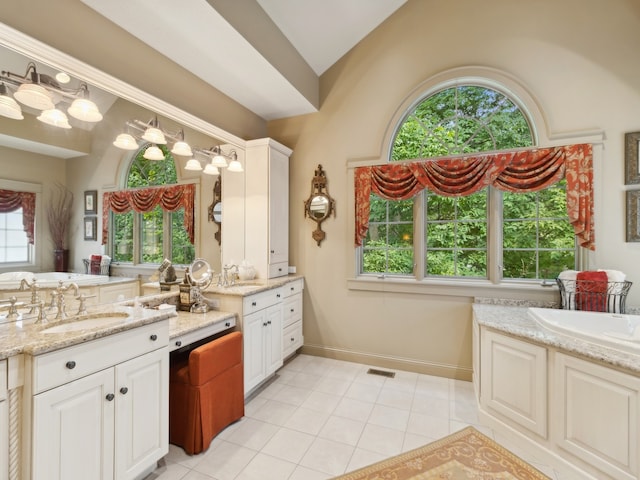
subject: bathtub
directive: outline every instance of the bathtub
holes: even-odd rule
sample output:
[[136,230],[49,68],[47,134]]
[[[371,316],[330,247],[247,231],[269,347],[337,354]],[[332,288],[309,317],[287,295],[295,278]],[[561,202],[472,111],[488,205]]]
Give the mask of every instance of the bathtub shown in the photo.
[[635,354],[640,354],[640,315],[636,315],[569,310],[529,307],[528,312],[529,316],[535,320],[538,325],[545,329],[561,335],[581,339],[591,343]]
[[58,286],[60,280],[66,284],[73,282],[79,285],[91,285],[100,284],[108,282],[109,277],[105,275],[93,275],[76,273],[50,272],[35,273],[31,272],[9,272],[0,274],[0,290],[19,290],[21,279],[25,279],[30,282],[35,278],[39,287],[44,288],[54,288]]

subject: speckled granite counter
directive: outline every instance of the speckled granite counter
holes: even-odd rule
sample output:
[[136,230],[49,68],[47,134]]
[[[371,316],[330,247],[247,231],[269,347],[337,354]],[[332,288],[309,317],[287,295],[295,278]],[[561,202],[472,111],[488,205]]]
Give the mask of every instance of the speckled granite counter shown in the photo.
[[36,324],[34,319],[29,319],[6,323],[0,325],[0,359],[23,353],[31,355],[37,355],[62,348],[92,340],[176,316],[174,310],[160,310],[144,309],[135,313],[133,307],[115,306],[108,309],[94,309],[89,313],[124,312],[131,314],[130,320],[113,325],[59,333],[41,333],[45,329],[66,322],[72,322],[73,318],[58,322],[50,321],[46,324]]
[[566,336],[556,334],[541,327],[527,314],[527,307],[521,306],[510,306],[474,303],[473,308],[473,314],[479,325],[493,329],[528,341],[547,346],[625,370],[636,375],[640,375],[640,355],[634,355]]
[[177,316],[170,319],[170,339],[190,333],[203,328],[223,322],[227,320],[235,318],[235,313],[210,310],[206,313],[193,313],[181,311],[177,311]]

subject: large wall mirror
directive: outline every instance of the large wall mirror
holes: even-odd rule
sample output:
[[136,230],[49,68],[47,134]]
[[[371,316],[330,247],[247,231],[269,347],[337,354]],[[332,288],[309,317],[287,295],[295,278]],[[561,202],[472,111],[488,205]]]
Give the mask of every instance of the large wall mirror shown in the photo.
[[[84,240],[82,225],[84,215],[82,196],[85,190],[97,190],[100,208],[104,191],[120,188],[131,154],[112,145],[117,135],[125,132],[127,122],[134,120],[146,122],[155,117],[166,130],[182,132],[186,142],[200,149],[209,150],[214,146],[221,145],[234,149],[242,154],[244,141],[167,103],[12,29],[0,23],[0,70],[24,75],[31,61],[39,73],[54,77],[62,71],[71,77],[71,85],[86,82],[91,100],[97,104],[103,116],[102,122],[94,123],[80,121],[70,118],[71,130],[48,126],[35,119],[40,112],[21,105],[24,119],[20,120],[0,116],[0,166],[8,179],[19,181],[27,180],[42,185],[43,201],[54,184],[62,183],[75,193],[74,212],[71,223],[69,244],[72,260],[69,269],[79,272],[83,271],[82,259],[96,253],[111,253],[102,249],[100,231],[95,242]],[[208,207],[217,177],[184,169],[189,157],[174,156],[180,182],[194,182],[199,185],[196,196],[195,219],[195,255],[207,260],[213,269],[219,271],[224,243],[215,240],[217,224],[208,221]],[[40,233],[36,235],[37,255],[40,259],[35,269],[47,270],[50,245],[49,237]],[[112,269],[117,275],[134,276],[137,269],[123,264]],[[38,205],[40,222],[37,228],[45,226],[41,200]],[[237,189],[244,182],[232,181],[230,185]],[[101,210],[97,209],[98,229],[101,224]],[[208,158],[195,156],[205,165]],[[244,231],[237,233],[238,238],[244,239]],[[235,174],[223,171],[222,176]],[[236,192],[242,198],[245,192]]]

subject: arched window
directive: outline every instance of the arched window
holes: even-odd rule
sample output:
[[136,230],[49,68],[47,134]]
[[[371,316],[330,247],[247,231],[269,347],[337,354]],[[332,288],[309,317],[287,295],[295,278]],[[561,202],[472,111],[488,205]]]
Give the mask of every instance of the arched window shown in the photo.
[[[113,217],[112,240],[114,261],[126,263],[143,264],[159,264],[167,257],[175,264],[189,264],[195,259],[195,249],[184,226],[184,208],[174,212],[167,211],[159,204],[150,212],[138,213],[131,210],[125,213],[110,213]],[[164,144],[158,146],[166,156],[160,161],[144,159],[143,154],[148,145],[143,145],[133,157],[123,187],[129,189],[175,184],[178,182],[174,158]]]
[[[566,209],[565,190],[566,181],[562,180],[541,191],[526,193],[501,192],[489,187],[467,196],[442,196],[426,189],[411,199],[389,201],[372,194],[370,200],[369,228],[360,253],[360,274],[411,275],[419,279],[448,277],[488,279],[495,283],[511,279],[553,279],[563,269],[576,267],[576,242]],[[420,100],[398,125],[390,153],[390,161],[461,155],[534,146],[535,141],[529,119],[512,98],[497,89],[475,84],[459,84],[435,92]]]

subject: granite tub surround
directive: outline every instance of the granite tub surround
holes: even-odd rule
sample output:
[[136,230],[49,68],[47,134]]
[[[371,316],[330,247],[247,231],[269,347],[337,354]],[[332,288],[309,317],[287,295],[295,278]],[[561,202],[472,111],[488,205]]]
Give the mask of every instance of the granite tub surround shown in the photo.
[[634,375],[640,374],[640,356],[593,344],[583,340],[553,333],[540,327],[528,313],[528,306],[506,306],[494,303],[476,303],[472,305],[474,318],[480,326],[489,328],[541,345],[551,347],[610,366],[625,370]]
[[[104,306],[92,308],[87,315],[70,317],[59,321],[50,320],[45,323],[36,323],[36,318],[25,318],[0,325],[0,360],[21,353],[32,355],[38,355],[52,351],[104,337],[176,316],[176,312],[170,309],[163,310],[145,309],[119,305]],[[102,315],[106,316],[111,313],[120,313],[127,314],[126,320],[115,324],[96,325],[85,329],[55,333],[43,333],[43,331],[51,327],[84,320],[91,317]]]

